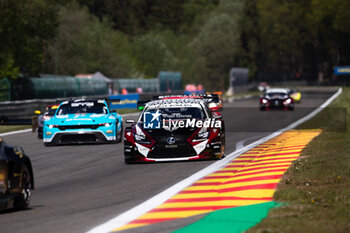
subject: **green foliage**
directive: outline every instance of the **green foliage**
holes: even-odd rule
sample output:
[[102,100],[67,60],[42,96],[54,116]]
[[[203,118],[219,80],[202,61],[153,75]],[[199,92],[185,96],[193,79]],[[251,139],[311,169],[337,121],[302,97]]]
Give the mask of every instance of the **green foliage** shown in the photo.
[[202,25],[206,22],[209,17],[210,19],[210,13],[214,10],[215,10],[219,2],[219,0],[188,0],[190,1],[185,1],[183,4],[183,20],[182,29],[186,32],[191,33],[189,34],[197,33],[200,29]]
[[349,1],[333,0],[297,0],[291,1],[269,0],[254,0],[246,2],[245,15],[242,24],[242,58],[247,60],[256,71],[268,73],[293,74],[300,72],[302,76],[312,80],[317,78],[318,73],[321,72],[330,79],[332,72],[333,65],[346,65],[350,63],[350,56],[348,48],[348,42],[350,39],[350,24],[345,22],[350,22],[350,17],[348,13],[350,6]]
[[275,73],[279,75],[292,75],[298,72],[304,77],[315,79],[320,71],[330,78],[333,65],[350,65],[350,56],[348,42],[350,38],[350,1],[336,0],[295,0],[291,1],[271,0],[181,0],[175,1],[153,0],[30,0],[0,0],[0,76],[15,77],[20,73],[27,75],[36,75],[40,73],[49,73],[73,75],[80,73],[90,73],[100,71],[111,78],[126,77],[155,77],[160,70],[176,70],[182,72],[185,83],[202,83],[208,89],[223,89],[227,88],[229,68],[236,66],[250,68],[252,78],[260,73]]
[[162,39],[158,34],[154,33],[150,33],[137,37],[136,37],[132,44],[132,52],[136,67],[139,71],[143,71],[146,77],[155,77],[160,70],[165,70],[169,69],[174,62],[174,58],[173,55]]
[[101,21],[88,13],[87,9],[82,8],[75,4],[71,4],[66,7],[61,9],[60,14],[60,24],[57,37],[51,42],[45,55],[46,61],[44,71],[50,73],[73,75],[80,73],[95,73],[97,70],[110,77],[116,78],[119,77],[129,77],[133,71],[132,67],[127,57],[122,54],[124,47],[128,45],[128,37],[122,33],[112,29],[110,24],[105,20]]
[[[301,60],[303,53],[302,48],[305,43],[310,42],[310,38],[307,24],[304,19],[307,11],[307,5],[306,1],[283,1],[283,2],[263,0],[257,2],[257,7],[260,13],[259,24],[261,31],[260,37],[267,57],[268,65],[273,69],[278,69],[276,68],[287,70],[297,62]],[[299,9],[297,10],[290,10],[292,9]]]
[[146,34],[150,31],[154,31],[171,30],[177,33],[181,33],[184,31],[188,31],[192,32],[194,30],[193,25],[203,21],[203,16],[215,8],[219,1],[220,0],[179,0],[175,1],[153,0],[152,1],[146,0],[122,0],[118,1],[112,0],[77,0],[80,4],[88,7],[91,13],[101,19],[107,17],[112,22],[115,29],[120,30],[127,34],[132,35]]
[[17,67],[19,67],[20,71],[25,74],[37,74],[41,69],[43,49],[47,42],[54,37],[57,25],[57,7],[55,1],[51,0],[39,0],[23,1],[25,0],[8,1],[2,0],[0,4],[0,69],[6,69],[1,72],[6,73],[10,72],[13,77],[18,71]]
[[233,1],[221,0],[216,12],[201,29],[198,35],[193,41],[192,46],[194,52],[193,60],[193,64],[191,68],[192,75],[197,83],[202,83],[209,89],[216,90],[218,89],[223,90],[227,87],[228,75],[229,70],[237,63],[235,60],[235,55],[240,45],[239,36],[239,19],[240,21],[244,1],[238,0]]
[[10,58],[6,59],[7,63],[3,64],[0,68],[0,80],[1,78],[5,78],[16,79],[18,77],[19,73],[19,67],[15,67],[14,64],[14,62],[12,58]]

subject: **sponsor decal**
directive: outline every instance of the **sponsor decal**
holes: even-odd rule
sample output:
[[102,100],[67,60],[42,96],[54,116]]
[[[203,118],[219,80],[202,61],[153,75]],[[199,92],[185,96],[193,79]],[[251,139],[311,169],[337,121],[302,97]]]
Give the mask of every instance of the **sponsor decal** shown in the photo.
[[90,107],[94,106],[94,103],[92,102],[73,102],[75,103],[71,103],[71,107],[76,107],[85,106]]
[[337,75],[349,75],[350,73],[350,66],[342,66],[340,67],[334,67],[334,74]]
[[144,119],[144,123],[143,127],[146,129],[160,129],[161,127],[161,122],[160,118],[161,114],[160,115],[159,110],[158,110],[154,113],[148,112],[144,112],[144,116],[143,114]]
[[140,100],[139,95],[140,94],[128,94],[124,95],[115,95],[109,96],[110,101],[111,99],[110,108],[112,110],[116,109],[131,108],[137,108],[137,102]]
[[174,144],[175,144],[176,140],[174,137],[171,137],[167,138],[167,143],[171,145]]
[[222,122],[220,120],[212,119],[207,119],[203,120],[191,118],[183,119],[175,119],[173,120],[170,118],[160,120],[162,115],[158,110],[154,113],[148,112],[144,112],[143,119],[144,117],[144,123],[143,127],[146,129],[158,129],[162,128],[166,130],[171,130],[169,131],[175,130],[179,128],[200,128],[204,127],[209,128],[207,127],[216,128],[221,128],[221,126]]

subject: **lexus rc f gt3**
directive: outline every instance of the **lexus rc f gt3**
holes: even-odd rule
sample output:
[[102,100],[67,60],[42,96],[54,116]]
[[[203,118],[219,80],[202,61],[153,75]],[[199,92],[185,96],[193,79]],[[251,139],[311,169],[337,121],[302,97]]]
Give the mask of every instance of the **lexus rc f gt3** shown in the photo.
[[34,180],[31,162],[28,156],[26,156],[21,147],[16,147],[8,145],[0,138],[0,209],[5,209],[13,207],[17,209],[24,209],[28,207],[30,203],[31,197],[31,192],[34,188]]
[[137,122],[128,119],[127,123],[132,123],[131,127],[126,127],[124,138],[124,154],[126,163],[141,162],[170,161],[208,159],[221,159],[224,155],[225,143],[224,122],[220,113],[210,111],[205,103],[202,99],[183,98],[162,99],[151,101],[146,104],[144,109]]
[[267,90],[264,95],[260,97],[260,107],[259,105],[260,110],[280,109],[289,110],[294,110],[294,103],[293,99],[289,96],[288,91],[288,90],[280,88],[273,88]]
[[122,140],[123,124],[122,126],[123,121],[121,116],[115,112],[111,112],[106,101],[104,100],[88,100],[82,99],[80,100],[74,100],[62,102],[56,112],[55,115],[48,120],[44,122],[44,131],[43,140],[45,145],[80,143],[88,143],[119,142]]

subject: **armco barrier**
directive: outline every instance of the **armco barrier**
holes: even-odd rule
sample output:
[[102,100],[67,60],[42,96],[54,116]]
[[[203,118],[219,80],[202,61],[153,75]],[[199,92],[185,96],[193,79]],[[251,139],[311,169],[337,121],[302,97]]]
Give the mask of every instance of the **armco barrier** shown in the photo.
[[[45,112],[46,106],[56,104],[68,99],[66,98],[59,98],[57,99],[35,99],[31,100],[11,101],[0,102],[0,124],[29,124],[33,115],[35,110],[40,110],[41,112]],[[183,94],[185,91],[176,91],[178,92],[166,93],[153,93],[133,94],[127,95],[124,99],[125,104],[128,97],[129,98],[134,94],[133,98],[139,97],[139,100],[148,100],[156,95]],[[132,108],[136,109],[137,103],[135,105],[135,100],[129,99],[132,103],[117,107],[112,107],[112,109]],[[88,97],[75,97],[71,99],[78,99],[82,98],[91,99],[108,99],[108,96],[92,96]],[[117,100],[117,97],[113,98]],[[111,100],[113,105],[113,99]],[[119,96],[123,95],[118,95]]]
[[[0,102],[0,124],[30,124],[32,116],[34,116],[34,111],[39,110],[43,113],[46,109],[47,104],[48,105],[58,104],[63,101],[68,99],[66,98],[60,98],[56,99],[38,99],[28,100],[10,101]],[[106,96],[96,96],[94,97],[83,97],[86,98],[94,98],[103,99],[108,97]],[[78,97],[73,98],[78,100]]]

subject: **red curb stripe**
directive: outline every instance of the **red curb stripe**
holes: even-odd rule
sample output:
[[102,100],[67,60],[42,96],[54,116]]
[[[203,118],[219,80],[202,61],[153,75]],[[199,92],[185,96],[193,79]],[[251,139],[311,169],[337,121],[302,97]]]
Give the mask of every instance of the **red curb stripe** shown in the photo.
[[[254,164],[244,165],[230,165],[224,168],[247,168],[257,166],[269,165],[274,164],[288,163],[293,161],[295,160],[291,160],[289,161],[274,162],[264,163],[255,164],[253,163]],[[237,169],[232,169],[228,170],[219,171],[216,173],[225,173],[225,171],[237,171]],[[241,170],[238,171],[241,172]]]
[[[263,149],[266,149],[264,150],[263,151],[266,152],[266,151],[281,150],[289,149],[298,148],[303,148],[307,145],[298,145],[294,146],[290,146],[274,147],[271,148],[269,147],[261,148]],[[261,149],[256,147],[254,148],[249,151],[245,153],[244,154],[255,151],[262,151],[262,150],[257,150],[256,149]]]
[[[271,154],[273,155],[259,155],[251,156],[253,155],[245,156],[241,156],[236,159],[249,159],[260,158],[264,158],[269,157],[276,156],[276,154]],[[239,160],[234,160],[230,163],[232,163],[236,161],[237,161]],[[301,152],[297,152],[299,153],[295,153],[299,155]]]
[[185,190],[180,192],[180,194],[200,193],[223,193],[227,192],[240,191],[254,189],[274,189],[277,187],[278,183],[266,183],[268,184],[251,185],[236,187],[231,188],[227,188],[212,190],[214,189],[200,190]]
[[281,178],[283,174],[279,175],[274,175],[266,176],[254,177],[237,180],[228,181],[218,182],[205,182],[195,183],[191,186],[201,186],[218,185],[222,185],[234,183],[246,182],[253,181],[266,180],[277,179]]
[[[231,166],[227,168],[231,168],[233,169],[220,170],[212,174],[228,173],[233,172],[231,173],[236,173],[246,171],[250,171],[250,169],[256,170],[260,169],[269,168],[284,167],[288,167],[291,165],[289,164],[280,164],[283,163],[291,163],[289,162],[278,162],[276,163],[266,163],[262,164],[246,165],[229,165]],[[281,165],[277,165],[262,167],[254,167],[256,166],[265,165],[269,165],[272,164],[279,164]]]
[[[265,170],[257,172],[253,172],[244,174],[235,174],[227,176],[209,176],[202,179],[202,180],[211,179],[224,179],[236,177],[252,175],[259,174],[267,173],[272,172],[277,172],[286,171],[286,169],[268,169],[270,170]],[[287,166],[288,165],[284,166],[279,166],[281,167],[289,167],[289,165]],[[249,169],[246,171],[251,170],[258,170],[256,169]],[[264,169],[263,167],[262,169]]]
[[[265,159],[257,160],[253,159],[249,160],[236,160],[231,163],[231,164],[245,162],[256,162],[269,161],[282,160],[293,159],[293,160],[299,157],[300,156],[295,156],[291,157],[287,157],[277,158]],[[261,157],[256,157],[259,158]]]
[[130,224],[151,224],[158,223],[166,221],[178,219],[179,218],[156,218],[154,219],[137,219],[129,223],[128,222],[128,226]]
[[212,211],[227,208],[231,208],[236,207],[238,206],[232,206],[229,205],[225,206],[210,206],[192,207],[183,207],[165,208],[158,208],[151,211],[148,213],[160,212],[185,211],[196,211],[203,210]]
[[244,156],[245,154],[252,155],[250,154],[255,154],[259,157],[273,156],[282,155],[298,154],[300,154],[301,151],[297,152],[293,152],[279,153],[275,153],[267,155],[266,155],[264,151],[264,153],[259,155],[260,154],[253,152],[255,153],[246,153],[238,157],[238,158],[242,157],[246,157]]
[[243,200],[250,201],[269,201],[273,200],[273,197],[257,198],[252,198],[234,197],[202,197],[200,198],[187,198],[175,199],[171,199],[165,202],[165,203],[169,203],[188,202],[200,202],[219,201],[228,201],[235,200],[239,201],[240,200],[245,201]]

